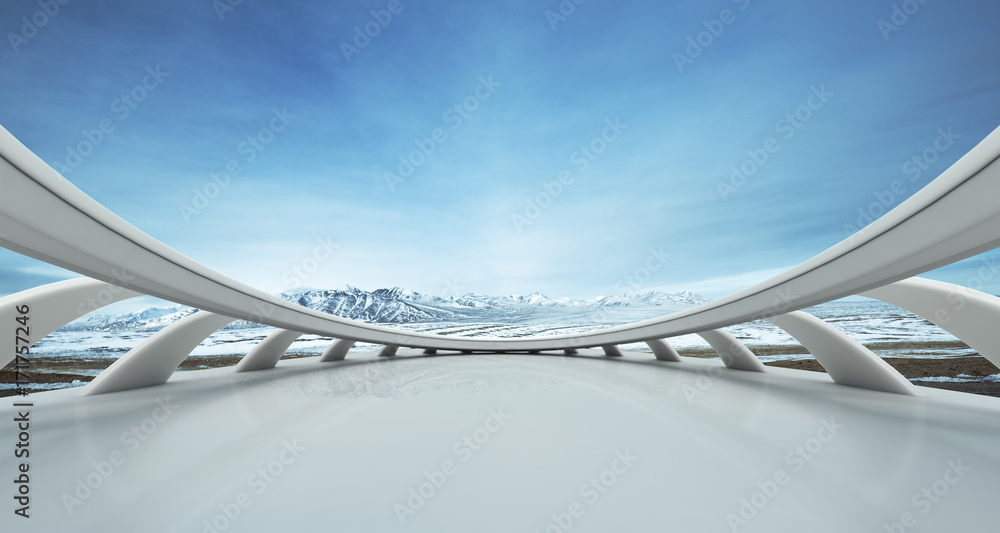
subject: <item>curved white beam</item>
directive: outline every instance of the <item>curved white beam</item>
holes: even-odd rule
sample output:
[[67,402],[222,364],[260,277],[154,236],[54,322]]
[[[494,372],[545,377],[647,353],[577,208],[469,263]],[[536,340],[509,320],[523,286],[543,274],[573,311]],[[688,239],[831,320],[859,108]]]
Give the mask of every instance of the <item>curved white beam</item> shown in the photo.
[[921,278],[911,278],[864,292],[859,295],[884,301],[920,316],[947,331],[967,344],[995,365],[1000,367],[1000,298],[975,290],[949,283]]
[[844,385],[899,394],[916,396],[921,394],[910,382],[890,365],[859,343],[817,317],[801,311],[791,312],[766,319],[791,335],[810,352],[836,383]]
[[720,357],[727,368],[746,371],[765,372],[765,366],[742,342],[723,330],[709,330],[696,333],[710,344]]
[[254,371],[270,369],[274,367],[293,342],[300,337],[303,333],[290,330],[278,330],[273,332],[259,343],[252,347],[234,368],[234,372]]
[[[658,339],[722,327],[780,314],[859,292],[991,249],[1000,244],[1000,185],[1000,130],[995,131],[929,185],[854,236],[834,246],[802,264],[750,288],[714,302],[661,318],[585,334],[509,339],[481,339],[409,333],[407,346],[471,351],[517,351],[561,349],[583,345],[600,346]],[[148,294],[222,314],[282,328],[335,337],[390,344],[400,335],[395,330],[338,318],[286,302],[220,274],[175,251],[127,223],[71,185],[4,130],[0,132],[0,176],[5,194],[0,197],[0,223],[9,233],[4,247],[96,278],[111,281],[110,271],[126,266],[134,276],[129,285]]]
[[81,391],[80,396],[95,395],[157,385],[165,383],[180,364],[202,341],[214,332],[237,319],[204,311],[199,311],[166,327],[141,343],[111,365],[100,374]]
[[355,345],[356,341],[348,339],[338,339],[331,344],[323,353],[318,362],[327,362],[344,360],[349,350]]
[[657,339],[645,340],[647,346],[651,349],[656,359],[661,361],[676,362],[681,362],[680,356],[672,346],[664,340]]
[[[88,313],[112,303],[141,295],[136,292],[100,281],[84,277],[57,282],[30,289],[0,298],[0,347],[0,368],[15,358],[15,346],[32,346],[49,334]],[[27,305],[27,314],[22,314],[17,311]],[[17,336],[27,339],[27,343],[16,340]],[[20,323],[14,320],[24,316],[28,317]],[[25,329],[17,329],[21,325]]]

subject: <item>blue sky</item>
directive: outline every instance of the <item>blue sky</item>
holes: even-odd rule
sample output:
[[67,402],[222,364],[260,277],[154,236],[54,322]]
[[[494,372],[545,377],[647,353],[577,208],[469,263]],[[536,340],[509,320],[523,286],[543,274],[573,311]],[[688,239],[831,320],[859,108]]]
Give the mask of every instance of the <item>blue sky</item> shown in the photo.
[[[692,289],[716,298],[799,263],[841,240],[874,201],[891,208],[926,184],[1000,124],[1000,5],[995,2],[891,2],[633,1],[389,2],[384,0],[281,3],[248,0],[222,11],[222,2],[70,2],[52,17],[38,15],[39,3],[19,0],[0,3],[0,27],[7,37],[0,51],[0,124],[92,197],[154,237],[219,271],[266,290],[353,285],[368,289],[397,285],[444,296],[467,292],[585,297],[628,291]],[[76,275],[0,250],[0,295]],[[928,277],[966,284],[995,253],[929,273]],[[1000,292],[1000,278],[980,279],[986,291]],[[401,175],[400,158],[412,160],[413,174]],[[21,17],[47,21],[34,32]],[[755,171],[733,179],[733,166]],[[902,194],[886,194],[898,179]],[[354,39],[367,26],[373,37]]]

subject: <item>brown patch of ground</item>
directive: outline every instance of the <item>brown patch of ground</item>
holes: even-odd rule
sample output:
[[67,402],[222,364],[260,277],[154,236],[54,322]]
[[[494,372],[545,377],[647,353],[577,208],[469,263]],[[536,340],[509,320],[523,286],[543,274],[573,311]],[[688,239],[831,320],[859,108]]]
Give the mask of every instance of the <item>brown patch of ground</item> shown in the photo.
[[[982,377],[1000,373],[1000,369],[981,356],[973,352],[970,356],[937,358],[915,357],[883,357],[883,359],[908,379],[939,376],[956,377],[960,374],[971,376]],[[956,348],[969,348],[966,344],[960,341],[938,341],[936,342],[882,342],[865,344],[867,348],[875,352],[899,352],[920,350],[929,355],[953,353]],[[915,385],[990,396],[1000,397],[1000,382],[948,382],[916,381]],[[794,355],[799,354],[808,355],[808,351],[800,345],[748,345],[757,356]],[[766,365],[794,369],[821,372],[826,372],[812,357],[805,359],[767,362]],[[678,353],[683,356],[702,358],[713,358],[718,356],[711,347],[678,348]]]
[[[882,358],[907,379],[942,376],[956,377],[960,374],[977,377],[983,377],[1000,373],[996,366],[983,357],[978,355],[967,357],[953,357],[937,359],[917,358]],[[916,381],[915,385],[1000,397],[1000,382],[948,382]],[[805,360],[777,361],[765,363],[766,365],[794,369],[821,372],[826,372],[814,358]]]
[[[108,367],[113,361],[108,359],[77,359],[37,357],[33,356],[29,361],[30,366],[27,370],[29,381],[33,384],[62,383],[70,383],[76,380],[86,383],[94,379],[93,373],[101,371]],[[191,356],[186,358],[178,368],[182,371],[234,366],[244,355],[234,355],[220,356]],[[0,383],[16,383],[16,378],[14,361],[0,370]],[[316,354],[287,353],[282,359],[292,359],[312,356]],[[10,389],[0,389],[0,397],[18,395],[17,391]],[[53,388],[44,388],[31,389],[31,392],[38,392],[55,389]]]
[[[60,383],[71,382],[75,380],[79,380],[83,382],[89,382],[94,377],[70,373],[42,372],[33,372],[29,374],[27,379],[32,383]],[[15,383],[16,378],[14,370],[0,370],[0,383]],[[0,391],[2,396],[4,391]],[[24,376],[21,381],[24,381]]]

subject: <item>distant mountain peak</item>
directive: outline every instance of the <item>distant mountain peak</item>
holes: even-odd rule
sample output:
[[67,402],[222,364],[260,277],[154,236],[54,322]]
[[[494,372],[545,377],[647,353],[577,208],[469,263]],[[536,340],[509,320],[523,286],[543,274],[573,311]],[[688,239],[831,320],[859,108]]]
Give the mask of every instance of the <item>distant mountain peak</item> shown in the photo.
[[[584,300],[564,297],[552,299],[538,291],[522,296],[491,296],[471,291],[458,298],[446,298],[421,293],[400,287],[382,288],[371,292],[346,284],[336,289],[312,289],[298,288],[281,293],[281,298],[305,307],[333,315],[370,323],[387,323],[436,322],[470,320],[500,321],[514,317],[530,315],[534,316],[543,309],[553,312],[561,308],[585,309],[589,307],[664,307],[672,311],[704,303],[709,300],[690,291],[671,293],[651,291],[621,295],[613,295]],[[94,314],[75,321],[65,328],[71,330],[114,331],[123,330],[157,330],[196,311],[190,308],[177,306],[173,307],[154,307],[132,313],[113,315]],[[236,329],[253,325],[240,320],[228,327]]]

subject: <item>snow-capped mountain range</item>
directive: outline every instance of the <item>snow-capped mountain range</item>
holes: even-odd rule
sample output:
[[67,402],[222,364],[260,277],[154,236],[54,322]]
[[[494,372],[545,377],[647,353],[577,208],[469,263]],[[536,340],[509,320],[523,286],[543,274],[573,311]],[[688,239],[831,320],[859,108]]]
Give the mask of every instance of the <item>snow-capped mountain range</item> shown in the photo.
[[158,330],[195,312],[195,310],[184,306],[179,306],[168,308],[161,308],[155,307],[136,312],[113,315],[93,313],[79,319],[63,327],[61,331],[139,331]]
[[[706,298],[688,291],[673,293],[651,291],[641,294],[607,296],[586,300],[565,298],[551,299],[538,292],[525,296],[491,296],[475,293],[468,293],[458,298],[434,296],[398,287],[368,291],[350,286],[332,290],[308,289],[280,294],[281,298],[321,312],[364,322],[393,324],[466,320],[493,320],[570,309],[584,311],[589,309],[636,307],[670,307],[669,312],[709,302]],[[158,330],[196,311],[184,306],[167,308],[150,308],[137,312],[113,315],[95,313],[71,323],[63,329],[69,331],[141,331]],[[248,323],[240,321],[227,326],[231,329],[254,326]]]

